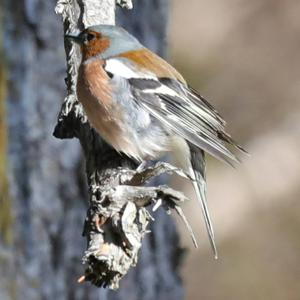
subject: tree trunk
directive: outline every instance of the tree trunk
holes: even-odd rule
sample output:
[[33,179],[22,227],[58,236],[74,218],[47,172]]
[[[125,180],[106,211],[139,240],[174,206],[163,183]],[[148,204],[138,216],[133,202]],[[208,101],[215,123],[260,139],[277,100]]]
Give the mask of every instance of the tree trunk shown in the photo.
[[[151,232],[144,240],[137,267],[133,268],[123,279],[119,290],[115,292],[93,286],[88,283],[79,284],[75,281],[83,272],[81,258],[86,246],[86,241],[81,235],[86,212],[88,195],[80,145],[77,140],[59,140],[51,136],[65,90],[64,80],[65,72],[65,56],[63,46],[63,33],[61,20],[53,12],[56,1],[28,0],[11,1],[4,0],[4,34],[3,42],[7,65],[6,75],[7,79],[7,110],[6,115],[8,130],[8,175],[10,202],[1,200],[1,208],[5,208],[1,213],[1,220],[5,215],[7,222],[0,229],[5,231],[0,242],[1,263],[0,268],[3,276],[0,282],[0,299],[7,299],[140,299],[183,299],[183,289],[178,274],[179,253],[177,233],[173,221],[160,209],[154,216],[156,220],[151,227]],[[160,54],[165,54],[165,39],[167,16],[167,0],[138,0],[134,5],[134,11],[118,11],[117,22],[133,33],[147,46]]]

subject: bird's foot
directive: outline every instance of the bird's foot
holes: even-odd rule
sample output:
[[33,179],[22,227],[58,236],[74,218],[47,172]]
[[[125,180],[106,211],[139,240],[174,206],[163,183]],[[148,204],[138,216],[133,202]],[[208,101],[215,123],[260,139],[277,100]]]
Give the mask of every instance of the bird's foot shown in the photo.
[[190,175],[185,172],[181,169],[172,165],[172,164],[165,162],[156,162],[154,165],[148,166],[146,161],[143,161],[137,168],[135,171],[131,171],[132,175],[130,179],[127,177],[123,184],[132,185],[142,185],[148,183],[150,179],[154,179],[153,178],[163,174],[176,174],[184,178],[191,180],[193,180]]

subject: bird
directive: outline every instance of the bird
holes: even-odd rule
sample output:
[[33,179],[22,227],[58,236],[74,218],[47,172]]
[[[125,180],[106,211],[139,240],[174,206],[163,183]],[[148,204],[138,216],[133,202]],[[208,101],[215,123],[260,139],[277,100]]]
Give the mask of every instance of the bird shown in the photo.
[[232,146],[244,152],[244,148],[237,144],[225,130],[226,123],[214,107],[194,89],[189,86],[184,78],[173,66],[144,46],[132,35],[120,26],[100,24],[88,27],[78,34],[66,34],[65,37],[80,45],[82,59],[78,71],[77,85],[76,90],[78,99],[81,103],[91,125],[102,138],[117,151],[140,162],[151,160],[158,160],[167,153],[171,154],[173,164],[187,173],[190,177],[198,200],[201,206],[211,247],[216,259],[217,253],[214,232],[208,208],[206,196],[205,152],[234,166],[239,160],[232,150]]

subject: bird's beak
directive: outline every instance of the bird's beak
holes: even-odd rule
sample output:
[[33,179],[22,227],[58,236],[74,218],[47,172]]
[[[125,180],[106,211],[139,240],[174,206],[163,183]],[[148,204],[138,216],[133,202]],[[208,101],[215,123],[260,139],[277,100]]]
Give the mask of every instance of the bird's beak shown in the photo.
[[65,34],[65,38],[75,42],[76,43],[80,44],[82,43],[82,39],[80,35],[69,34]]

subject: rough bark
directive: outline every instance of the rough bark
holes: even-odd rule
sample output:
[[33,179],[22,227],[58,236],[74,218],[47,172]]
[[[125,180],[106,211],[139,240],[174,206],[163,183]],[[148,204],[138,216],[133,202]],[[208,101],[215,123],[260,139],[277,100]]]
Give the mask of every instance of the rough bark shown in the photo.
[[[82,166],[81,151],[76,141],[60,141],[50,137],[64,89],[63,79],[65,68],[63,49],[63,34],[59,20],[52,12],[56,1],[29,0],[15,1],[5,0],[5,51],[8,61],[8,108],[7,112],[9,133],[8,153],[10,162],[9,171],[9,180],[14,216],[12,244],[1,243],[1,252],[5,258],[2,267],[7,276],[1,281],[1,299],[98,299],[100,294],[100,299],[181,299],[183,294],[181,282],[177,272],[179,253],[177,234],[173,223],[163,210],[159,210],[154,216],[156,220],[151,227],[152,233],[145,238],[137,267],[131,270],[124,279],[118,292],[112,292],[85,284],[79,285],[75,280],[84,272],[80,260],[85,247],[84,240],[80,235],[86,211],[86,188],[82,174]],[[132,162],[121,157],[101,141],[97,135],[88,126],[84,117],[78,119],[76,114],[65,125],[57,128],[55,134],[69,138],[79,136],[84,153],[94,153],[87,156],[86,167],[88,174],[97,174],[96,170],[110,170],[120,165],[132,168]],[[166,1],[138,0],[134,12],[121,12],[120,20],[148,46],[163,54],[166,19]],[[78,18],[86,25],[95,23],[100,6],[93,9],[86,14],[73,15]],[[101,23],[113,23],[114,2],[107,1],[93,1],[101,5],[107,4],[106,17]],[[88,1],[79,1],[78,13]],[[96,177],[88,177],[88,183],[91,187]],[[69,96],[74,86],[70,85]],[[64,130],[72,125],[73,130]],[[67,111],[72,107],[64,106]],[[159,19],[159,28],[155,24]]]

